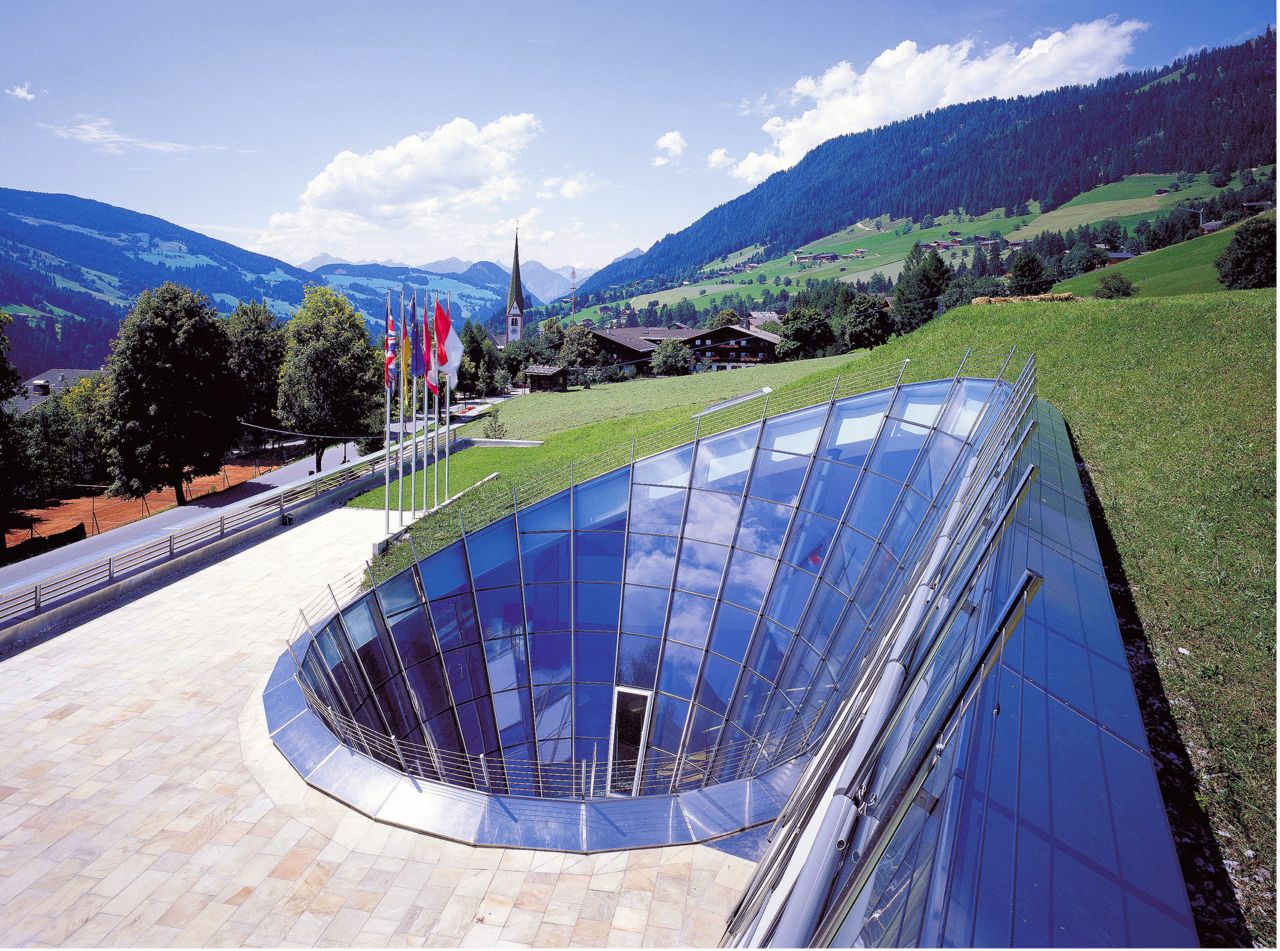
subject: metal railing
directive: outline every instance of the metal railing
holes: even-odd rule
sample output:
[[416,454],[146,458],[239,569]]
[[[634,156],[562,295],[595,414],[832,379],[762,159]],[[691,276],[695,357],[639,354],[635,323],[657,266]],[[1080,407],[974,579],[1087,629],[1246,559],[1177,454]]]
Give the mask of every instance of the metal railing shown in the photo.
[[308,705],[346,746],[417,778],[472,789],[484,793],[528,798],[609,799],[611,785],[621,778],[628,789],[637,786],[643,795],[652,788],[661,793],[700,789],[754,776],[806,753],[815,742],[812,734],[823,716],[821,708],[806,720],[797,716],[786,728],[698,753],[674,755],[654,751],[641,759],[617,759],[606,763],[607,749],[589,759],[552,762],[515,759],[504,755],[464,754],[400,739],[366,727],[323,702],[296,673],[294,677]]
[[[64,605],[99,588],[194,551],[214,541],[231,536],[273,518],[279,518],[331,491],[386,469],[388,455],[385,450],[341,466],[327,473],[292,484],[277,491],[259,496],[247,504],[201,522],[185,525],[166,535],[51,575],[0,591],[0,629],[34,616],[51,607]],[[431,432],[404,444],[405,451],[430,453],[434,446],[435,434]],[[389,466],[396,467],[399,444],[392,443]]]

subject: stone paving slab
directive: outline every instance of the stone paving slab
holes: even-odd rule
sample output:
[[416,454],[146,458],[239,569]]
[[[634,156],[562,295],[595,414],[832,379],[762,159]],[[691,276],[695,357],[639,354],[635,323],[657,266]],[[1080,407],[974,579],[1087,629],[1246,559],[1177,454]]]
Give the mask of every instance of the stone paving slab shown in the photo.
[[0,662],[0,946],[524,946],[557,947],[715,946],[721,938],[727,914],[751,875],[753,863],[702,845],[592,855],[474,848],[374,822],[308,787],[269,743],[259,696],[301,605],[327,582],[357,568],[381,534],[382,512],[343,509],[324,514]]

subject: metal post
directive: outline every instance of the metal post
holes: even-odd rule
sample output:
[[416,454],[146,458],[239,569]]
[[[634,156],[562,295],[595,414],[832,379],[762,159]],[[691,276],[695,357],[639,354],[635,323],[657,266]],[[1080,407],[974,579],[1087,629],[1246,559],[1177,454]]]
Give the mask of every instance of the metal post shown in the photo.
[[489,775],[486,758],[485,754],[481,753],[479,756],[483,780],[485,785],[486,791],[492,792],[492,788]]
[[587,781],[586,760],[585,758],[580,761],[581,769],[581,782],[582,798],[585,802],[587,798]]
[[593,747],[591,777],[590,792],[591,798],[595,798],[595,790],[597,770],[598,742]]

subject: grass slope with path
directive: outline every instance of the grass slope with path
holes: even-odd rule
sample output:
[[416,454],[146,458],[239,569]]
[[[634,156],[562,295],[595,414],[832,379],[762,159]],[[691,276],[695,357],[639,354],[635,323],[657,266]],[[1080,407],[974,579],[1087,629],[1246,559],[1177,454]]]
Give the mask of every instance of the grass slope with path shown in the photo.
[[[1016,345],[1037,354],[1039,394],[1062,410],[1094,488],[1115,551],[1108,568],[1126,583],[1116,598],[1138,680],[1158,671],[1167,709],[1156,691],[1143,690],[1143,704],[1194,901],[1210,904],[1200,921],[1219,913],[1213,876],[1196,862],[1214,843],[1196,838],[1197,809],[1203,808],[1230,873],[1255,943],[1275,942],[1275,526],[1275,292],[1268,290],[1060,304],[1027,303],[959,308],[871,352],[787,366],[804,372],[790,386],[890,365],[910,356],[910,380],[950,375],[965,348]],[[580,454],[611,447],[627,436],[661,429],[717,397],[696,387],[724,384],[742,391],[755,388],[761,369],[677,380],[632,382],[508,404],[503,410],[512,436],[546,436],[540,449],[472,449],[453,461],[454,490],[495,471],[522,478],[541,465],[565,465]],[[1185,743],[1194,779],[1173,761]],[[379,490],[354,503],[376,507],[382,503]],[[1178,776],[1187,775],[1191,787],[1180,801]]]
[[1239,224],[1165,248],[1140,255],[1133,259],[1060,282],[1053,288],[1053,292],[1071,292],[1081,296],[1091,296],[1105,273],[1120,273],[1132,281],[1139,295],[1146,297],[1162,297],[1189,294],[1212,293],[1227,290],[1221,283],[1214,263],[1226,248]]

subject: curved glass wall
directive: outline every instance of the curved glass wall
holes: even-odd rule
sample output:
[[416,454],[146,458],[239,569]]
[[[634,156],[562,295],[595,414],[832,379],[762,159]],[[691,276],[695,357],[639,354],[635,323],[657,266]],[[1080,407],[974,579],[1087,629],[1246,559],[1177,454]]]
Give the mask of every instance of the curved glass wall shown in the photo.
[[535,797],[663,795],[749,777],[804,750],[822,729],[840,695],[856,682],[910,569],[933,534],[1011,390],[1004,382],[960,378],[881,390],[787,413],[706,437],[583,482],[470,534],[385,581],[349,605],[318,631],[303,655],[302,678],[314,697],[333,713],[393,742],[366,745],[366,753],[418,776],[497,793]]

